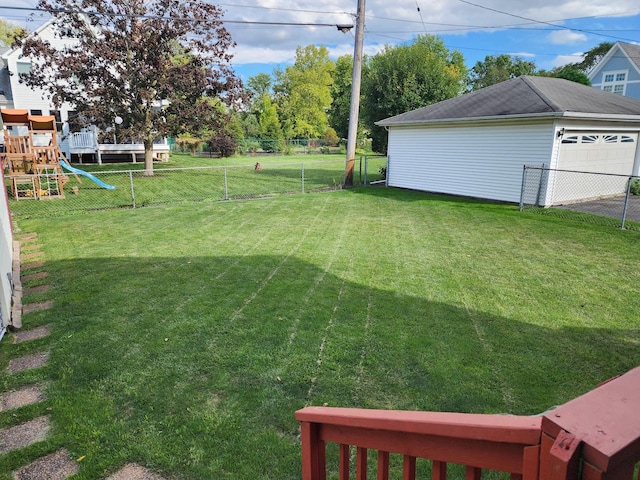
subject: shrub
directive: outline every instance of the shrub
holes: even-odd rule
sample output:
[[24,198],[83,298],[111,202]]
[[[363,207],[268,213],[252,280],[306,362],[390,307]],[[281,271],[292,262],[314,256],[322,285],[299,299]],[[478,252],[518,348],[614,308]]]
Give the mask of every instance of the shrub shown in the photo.
[[631,184],[630,189],[631,194],[636,195],[640,195],[640,179],[636,178]]
[[213,137],[209,140],[209,144],[211,151],[218,152],[223,157],[228,157],[232,156],[235,152],[237,147],[237,143],[235,139],[227,135],[219,135]]

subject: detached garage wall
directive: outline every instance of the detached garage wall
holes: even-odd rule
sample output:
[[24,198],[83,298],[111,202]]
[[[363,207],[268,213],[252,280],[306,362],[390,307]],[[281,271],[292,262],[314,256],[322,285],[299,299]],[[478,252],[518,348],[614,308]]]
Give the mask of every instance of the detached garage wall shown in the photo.
[[388,167],[388,186],[482,198],[511,202],[519,202],[522,182],[523,165],[549,165],[554,143],[555,128],[551,120],[543,122],[517,123],[489,122],[485,125],[471,124],[457,126],[393,127],[389,128]]
[[[11,228],[11,220],[9,215],[8,202],[6,188],[1,188],[0,191],[0,340],[4,334],[7,326],[10,322],[12,292],[13,288],[11,276],[12,272],[13,252],[13,238]],[[0,171],[0,180],[1,178],[4,186],[4,176]]]

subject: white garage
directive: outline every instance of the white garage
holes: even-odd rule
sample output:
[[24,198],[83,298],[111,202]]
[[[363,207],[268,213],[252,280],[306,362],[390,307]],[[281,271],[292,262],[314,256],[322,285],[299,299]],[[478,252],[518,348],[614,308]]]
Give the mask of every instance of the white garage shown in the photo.
[[[627,98],[561,79],[523,76],[439,103],[380,121],[378,125],[386,127],[389,133],[387,182],[389,186],[513,202],[519,202],[524,165],[544,166],[553,169],[628,175],[638,175],[640,167],[640,150],[638,146],[640,127],[640,101]],[[550,202],[570,194],[562,190],[552,173],[543,178],[548,184],[541,186]],[[592,197],[606,193],[591,191]]]

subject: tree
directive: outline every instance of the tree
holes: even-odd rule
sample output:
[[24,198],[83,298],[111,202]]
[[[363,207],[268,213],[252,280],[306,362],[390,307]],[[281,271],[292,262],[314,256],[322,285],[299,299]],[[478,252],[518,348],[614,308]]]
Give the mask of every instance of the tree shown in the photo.
[[614,44],[610,42],[602,42],[595,47],[591,49],[586,52],[582,61],[576,64],[579,69],[586,73],[590,71],[608,52],[612,48]]
[[534,75],[536,71],[536,66],[534,62],[526,61],[521,58],[504,54],[496,56],[486,56],[484,61],[478,61],[472,69],[469,75],[469,89],[476,90],[495,84],[524,75]]
[[283,150],[283,136],[277,112],[268,95],[264,94],[262,97],[262,104],[261,113],[259,121],[260,127],[260,137],[263,150],[270,152],[275,152]]
[[370,58],[363,68],[363,100],[361,109],[363,120],[371,135],[373,149],[378,152],[386,152],[387,135],[384,129],[374,124],[379,120],[425,106],[460,95],[465,89],[466,70],[463,57],[458,51],[449,51],[439,37],[424,35],[416,38],[412,44],[396,46],[386,46],[383,51]]
[[332,77],[335,67],[334,62],[329,59],[329,53],[327,47],[310,45],[306,47],[296,47],[296,59],[293,65],[288,67],[283,71],[276,71],[277,84],[274,88],[278,107],[285,124],[291,129],[288,133],[294,136],[308,138],[318,138],[322,136],[329,124],[327,113],[332,101],[331,91]]
[[578,68],[576,64],[570,64],[553,70],[551,76],[558,78],[562,78],[571,81],[589,86],[591,86],[591,82],[585,72]]
[[25,29],[6,20],[0,19],[0,44],[7,46],[11,46],[15,41],[25,37],[28,33]]
[[253,98],[260,100],[264,94],[270,94],[271,90],[272,79],[270,75],[265,73],[260,73],[247,79],[247,88],[251,94]]
[[32,72],[22,77],[30,86],[45,89],[56,106],[68,101],[90,123],[104,129],[110,127],[115,117],[120,116],[125,120],[121,135],[142,139],[145,149],[145,174],[153,175],[153,142],[155,137],[189,132],[198,135],[203,127],[214,132],[224,120],[208,99],[217,97],[226,104],[232,104],[239,98],[241,85],[231,69],[228,50],[234,45],[221,20],[222,10],[217,6],[199,1],[147,0],[40,0],[38,7],[51,12],[59,36],[78,40],[63,49],[56,49],[35,34],[24,42],[24,54],[33,59]]
[[333,77],[332,95],[333,99],[329,112],[329,119],[330,123],[340,138],[347,138],[350,112],[350,102],[352,81],[353,61],[352,55],[345,55],[337,58],[335,70]]

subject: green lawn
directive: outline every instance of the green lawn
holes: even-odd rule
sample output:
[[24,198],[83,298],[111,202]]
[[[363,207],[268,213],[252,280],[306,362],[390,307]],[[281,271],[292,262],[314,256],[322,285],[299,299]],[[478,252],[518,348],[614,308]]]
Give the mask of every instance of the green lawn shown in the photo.
[[[129,462],[140,463],[168,477],[182,479],[300,479],[300,453],[295,410],[307,405],[493,413],[536,414],[590,390],[602,381],[640,364],[640,238],[638,233],[519,212],[515,206],[381,188],[362,189],[264,199],[102,212],[83,216],[19,220],[22,233],[37,232],[45,254],[51,292],[24,299],[25,303],[54,297],[53,309],[24,316],[25,328],[48,323],[53,331],[49,338],[15,346],[6,338],[0,345],[0,381],[4,392],[35,382],[47,382],[48,400],[13,412],[0,412],[0,428],[47,413],[55,424],[49,440],[0,458],[0,478],[9,480],[11,471],[36,457],[64,446],[75,457],[85,456],[78,479],[100,479]],[[45,348],[51,351],[49,367],[12,376],[5,373],[8,359]]]

